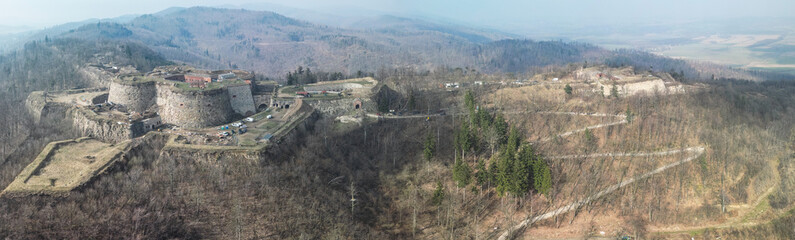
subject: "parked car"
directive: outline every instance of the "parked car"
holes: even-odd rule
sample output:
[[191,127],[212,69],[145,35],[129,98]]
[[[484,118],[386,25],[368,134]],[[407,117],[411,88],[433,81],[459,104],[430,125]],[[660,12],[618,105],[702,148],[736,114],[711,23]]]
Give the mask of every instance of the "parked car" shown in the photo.
[[249,117],[244,120],[248,122],[252,122],[255,120],[253,118]]

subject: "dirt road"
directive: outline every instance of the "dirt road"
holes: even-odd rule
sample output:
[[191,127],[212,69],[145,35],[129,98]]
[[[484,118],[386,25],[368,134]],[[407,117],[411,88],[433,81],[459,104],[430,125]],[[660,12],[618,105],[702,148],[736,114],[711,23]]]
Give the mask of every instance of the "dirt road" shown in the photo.
[[[667,155],[686,152],[691,152],[695,153],[691,156],[681,160],[661,167],[654,170],[635,177],[630,178],[614,185],[612,185],[603,190],[584,199],[572,203],[554,210],[525,220],[505,231],[498,239],[503,240],[508,239],[512,233],[539,221],[554,217],[561,214],[574,210],[594,200],[641,179],[647,178],[653,175],[687,162],[689,162],[695,159],[704,153],[705,149],[699,146],[684,149],[650,153],[636,153],[635,156]],[[629,156],[634,154],[620,153],[624,156]]]

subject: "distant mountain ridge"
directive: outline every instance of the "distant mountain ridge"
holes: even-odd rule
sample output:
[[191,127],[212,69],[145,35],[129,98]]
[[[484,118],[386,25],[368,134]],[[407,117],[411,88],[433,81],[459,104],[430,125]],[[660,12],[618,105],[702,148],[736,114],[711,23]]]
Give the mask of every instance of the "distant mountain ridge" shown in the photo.
[[124,23],[128,22],[141,15],[130,14],[132,15],[125,15],[113,18],[108,18],[100,19],[94,18],[76,22],[65,23],[42,29],[30,29],[27,31],[11,33],[4,36],[0,35],[0,53],[9,52],[20,49],[27,43],[31,41],[36,41],[43,40],[48,37],[54,37],[87,24],[93,24],[101,22]]
[[[287,17],[273,12],[201,7],[173,8],[154,14],[142,15],[124,24],[107,22],[88,24],[59,36],[63,38],[75,38],[87,40],[109,40],[128,41],[145,45],[159,53],[167,59],[206,68],[238,68],[254,71],[259,74],[279,78],[300,66],[314,70],[352,74],[359,71],[374,72],[383,68],[409,67],[419,70],[430,70],[443,66],[475,69],[484,73],[505,72],[521,73],[534,71],[551,65],[559,66],[585,62],[635,66],[640,70],[674,71],[694,79],[708,79],[713,73],[719,78],[739,78],[762,80],[748,72],[710,64],[703,64],[657,56],[640,51],[623,50],[611,51],[586,43],[516,39],[500,32],[393,16],[380,16],[361,24],[355,29],[322,25]],[[706,73],[704,68],[714,72]]]
[[[502,45],[488,43],[509,38],[493,32],[478,32],[472,29],[448,26],[387,15],[364,29],[347,29],[315,24],[286,17],[272,12],[195,7],[186,9],[174,9],[168,13],[161,13],[140,16],[126,24],[103,23],[94,25],[86,25],[76,30],[66,33],[62,37],[89,39],[116,39],[140,42],[159,52],[169,59],[211,68],[232,67],[245,68],[269,75],[280,76],[300,65],[320,70],[353,72],[360,71],[374,71],[382,67],[408,66],[426,69],[441,65],[459,67],[470,66],[483,69],[504,70],[493,66],[498,60],[487,58],[504,56],[493,55]],[[593,45],[580,51],[603,51]],[[542,45],[569,48],[564,43]],[[572,52],[564,49],[549,51],[565,54]],[[538,45],[535,41],[525,41],[524,45]],[[560,59],[582,60],[568,56]],[[548,61],[553,65],[559,61]]]

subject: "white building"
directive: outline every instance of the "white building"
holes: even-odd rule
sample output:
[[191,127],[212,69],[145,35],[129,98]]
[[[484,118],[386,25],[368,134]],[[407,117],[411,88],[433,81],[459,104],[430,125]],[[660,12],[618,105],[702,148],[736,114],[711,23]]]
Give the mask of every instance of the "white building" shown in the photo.
[[230,72],[228,73],[218,75],[218,81],[221,82],[225,80],[227,80],[236,79],[236,75],[234,73]]

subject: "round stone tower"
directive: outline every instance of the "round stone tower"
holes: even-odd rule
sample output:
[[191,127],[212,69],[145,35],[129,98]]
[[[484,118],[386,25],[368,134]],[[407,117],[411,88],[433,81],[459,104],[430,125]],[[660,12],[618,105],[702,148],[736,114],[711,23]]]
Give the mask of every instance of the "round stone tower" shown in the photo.
[[166,96],[158,96],[164,100],[160,106],[158,112],[164,122],[180,126],[191,128],[199,128],[218,125],[230,122],[234,113],[230,105],[230,99],[225,88],[220,88],[208,90],[182,90],[172,86],[160,85],[161,90],[161,94],[166,94]]
[[154,80],[143,77],[128,77],[130,78],[119,79],[115,79],[111,82],[108,97],[108,101],[113,103],[122,105],[126,107],[128,111],[143,112],[150,108],[155,102],[157,91]]

